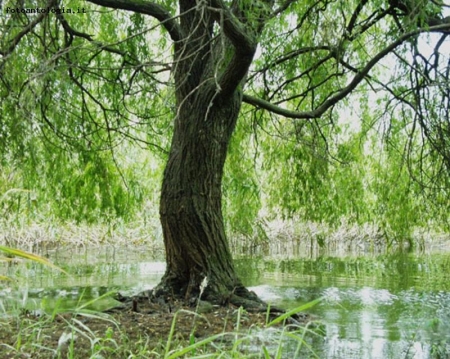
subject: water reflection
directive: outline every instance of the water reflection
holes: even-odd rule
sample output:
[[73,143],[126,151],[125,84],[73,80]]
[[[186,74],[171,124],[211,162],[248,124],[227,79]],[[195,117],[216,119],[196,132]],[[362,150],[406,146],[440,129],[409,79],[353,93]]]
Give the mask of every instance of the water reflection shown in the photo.
[[[314,260],[255,260],[251,268],[259,274],[261,284],[251,287],[259,296],[268,301],[287,307],[291,307],[324,295],[325,300],[311,311],[321,318],[326,328],[326,336],[323,341],[316,340],[313,346],[319,358],[448,358],[450,354],[450,300],[448,274],[447,269],[450,257],[444,256],[422,257],[401,255],[388,257],[348,259],[336,258],[321,258]],[[258,281],[257,276],[249,276],[252,285]],[[302,357],[308,357],[312,353],[304,352]],[[244,266],[237,265],[244,272]]]
[[[326,331],[326,336],[312,336],[307,338],[318,358],[414,358],[421,359],[450,357],[450,255],[397,255],[391,256],[348,258],[319,257],[314,259],[302,258],[287,259],[283,258],[243,257],[235,261],[236,267],[243,281],[264,300],[285,308],[292,308],[323,296],[325,300],[310,311],[322,321]],[[20,293],[16,293],[19,300],[37,308],[41,307],[43,302],[47,307],[64,305],[70,307],[99,296],[110,290],[119,290],[125,294],[133,294],[152,287],[159,281],[166,267],[160,255],[144,250],[99,248],[61,252],[57,251],[48,253],[49,258],[74,275],[68,277],[33,264],[0,267],[0,274],[13,276],[23,283]],[[0,301],[13,293],[9,287],[0,288]],[[298,353],[298,357],[309,358],[313,354],[305,347]],[[286,346],[292,345],[292,355],[297,349],[297,343],[286,342]],[[261,335],[270,335],[269,331]]]

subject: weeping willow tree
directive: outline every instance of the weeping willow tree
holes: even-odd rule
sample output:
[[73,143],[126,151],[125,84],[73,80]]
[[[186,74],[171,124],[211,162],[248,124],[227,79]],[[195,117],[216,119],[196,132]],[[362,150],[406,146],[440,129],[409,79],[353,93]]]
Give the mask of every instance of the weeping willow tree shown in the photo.
[[[167,270],[152,295],[188,299],[198,296],[201,284],[208,280],[203,297],[211,302],[259,305],[258,299],[243,286],[235,271],[225,232],[222,210],[222,182],[226,157],[239,119],[271,133],[293,155],[276,162],[263,158],[267,167],[275,171],[293,167],[297,189],[322,187],[330,173],[327,162],[321,158],[327,154],[333,126],[342,112],[342,106],[357,98],[370,111],[372,104],[367,97],[382,93],[374,102],[386,101],[385,109],[394,108],[396,116],[413,132],[423,135],[422,147],[442,163],[441,170],[433,172],[433,176],[449,175],[449,66],[440,55],[450,29],[450,20],[442,15],[446,5],[438,1],[408,0],[403,1],[367,0],[356,1],[200,0],[159,1],[135,0],[49,0],[45,3],[38,1],[4,1],[1,20],[0,61],[2,123],[0,133],[3,154],[14,148],[25,157],[32,156],[32,137],[37,133],[53,146],[59,146],[79,157],[112,149],[127,138],[165,154],[167,160],[161,188],[160,215],[166,252]],[[424,33],[437,37],[431,56],[422,54],[420,43],[425,40]],[[312,203],[327,201],[331,197],[324,195],[313,199]],[[304,150],[304,145],[311,145],[318,156]],[[345,159],[352,151],[343,147],[340,152]],[[389,116],[379,117],[389,126]],[[172,141],[164,141],[169,133]],[[301,203],[311,203],[307,197]],[[315,172],[306,174],[308,167]],[[355,184],[356,190],[364,184]]]

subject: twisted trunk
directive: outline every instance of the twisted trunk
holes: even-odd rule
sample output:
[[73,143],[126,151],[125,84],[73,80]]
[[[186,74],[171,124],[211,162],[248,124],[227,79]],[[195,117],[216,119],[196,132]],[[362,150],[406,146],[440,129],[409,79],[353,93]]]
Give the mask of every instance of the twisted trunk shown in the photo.
[[222,304],[237,294],[246,296],[251,294],[245,291],[235,271],[224,229],[222,214],[221,191],[222,176],[228,145],[236,123],[242,99],[238,91],[226,100],[214,100],[214,88],[206,86],[198,91],[191,101],[181,106],[176,120],[170,154],[164,174],[160,206],[160,213],[166,252],[167,270],[162,280],[154,292],[155,296],[163,294],[187,299],[198,297],[201,283],[207,277],[208,284],[202,298]]
[[[244,288],[235,271],[224,228],[222,213],[221,190],[223,172],[228,146],[236,124],[242,101],[242,88],[257,45],[255,34],[244,25],[246,20],[235,2],[231,10],[220,0],[211,0],[211,4],[216,10],[201,6],[194,0],[180,0],[180,41],[175,42],[174,75],[177,110],[170,153],[163,179],[160,206],[160,214],[166,252],[167,269],[159,285],[154,289],[153,294],[187,299],[198,298],[201,284],[206,277],[208,284],[201,298],[220,304],[230,301],[248,307],[252,304],[260,305],[261,301],[255,295]],[[214,31],[214,24],[221,26],[220,32]]]

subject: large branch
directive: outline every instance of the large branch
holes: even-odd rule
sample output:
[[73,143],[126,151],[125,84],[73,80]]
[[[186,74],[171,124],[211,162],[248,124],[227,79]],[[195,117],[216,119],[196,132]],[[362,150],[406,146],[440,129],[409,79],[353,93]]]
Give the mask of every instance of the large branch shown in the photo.
[[[243,23],[233,13],[227,5],[221,0],[211,0],[210,5],[210,9],[214,15],[217,22],[222,28],[223,32],[234,48],[234,52],[230,61],[225,69],[222,73],[219,79],[220,92],[220,96],[226,97],[230,96],[243,81],[247,74],[249,68],[253,61],[253,57],[256,51],[257,45],[257,37],[262,30],[264,18],[261,13],[261,22],[257,27],[254,23],[254,28],[250,28],[250,24],[244,24],[246,15],[242,12]],[[257,15],[254,11],[251,16]]]
[[120,9],[148,15],[153,17],[160,21],[161,25],[167,30],[170,36],[173,41],[180,41],[182,38],[182,32],[178,23],[166,8],[158,4],[144,0],[87,0],[87,1],[98,5],[115,9]]
[[288,110],[261,99],[245,94],[243,97],[243,101],[247,103],[285,117],[297,119],[311,119],[321,117],[325,112],[347,96],[364,80],[375,65],[383,58],[394,50],[408,39],[421,33],[432,32],[441,32],[450,30],[450,24],[444,23],[446,24],[431,27],[427,29],[418,29],[403,35],[381,51],[375,56],[355,75],[350,83],[333,96],[329,98],[314,110],[301,112]]
[[351,17],[351,18],[347,26],[346,30],[349,34],[352,33],[354,28],[355,28],[357,20],[361,12],[364,7],[368,2],[368,0],[362,0],[357,6]]
[[211,0],[212,8],[216,15],[215,18],[217,22],[221,25],[224,32],[235,48],[237,52],[247,55],[253,55],[257,45],[255,37],[250,35],[243,24],[234,16],[228,7],[222,0]]

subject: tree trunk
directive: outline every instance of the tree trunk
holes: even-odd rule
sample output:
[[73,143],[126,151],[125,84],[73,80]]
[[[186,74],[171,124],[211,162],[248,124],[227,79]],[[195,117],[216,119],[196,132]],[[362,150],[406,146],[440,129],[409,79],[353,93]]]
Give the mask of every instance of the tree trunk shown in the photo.
[[[235,271],[224,228],[222,213],[221,188],[224,165],[230,140],[235,127],[242,101],[242,87],[257,46],[256,35],[245,26],[246,20],[236,3],[231,12],[221,1],[212,0],[211,5],[217,9],[212,11],[194,0],[180,0],[180,19],[179,40],[175,42],[173,70],[177,110],[170,152],[163,179],[160,206],[160,214],[166,252],[167,269],[160,283],[153,291],[153,295],[185,299],[198,298],[201,292],[200,286],[206,278],[208,282],[201,298],[220,304],[230,301],[248,307],[263,303],[242,285]],[[221,25],[221,31],[214,30],[215,23]]]
[[207,278],[207,286],[201,298],[222,304],[232,298],[233,294],[246,297],[254,297],[244,289],[236,274],[224,229],[222,213],[221,190],[222,175],[228,147],[237,119],[242,100],[241,95],[238,91],[225,102],[215,101],[213,88],[205,86],[198,90],[189,103],[185,102],[180,108],[175,124],[170,154],[163,179],[160,207],[160,213],[165,245],[167,270],[153,294],[185,299],[198,298],[202,281]]

